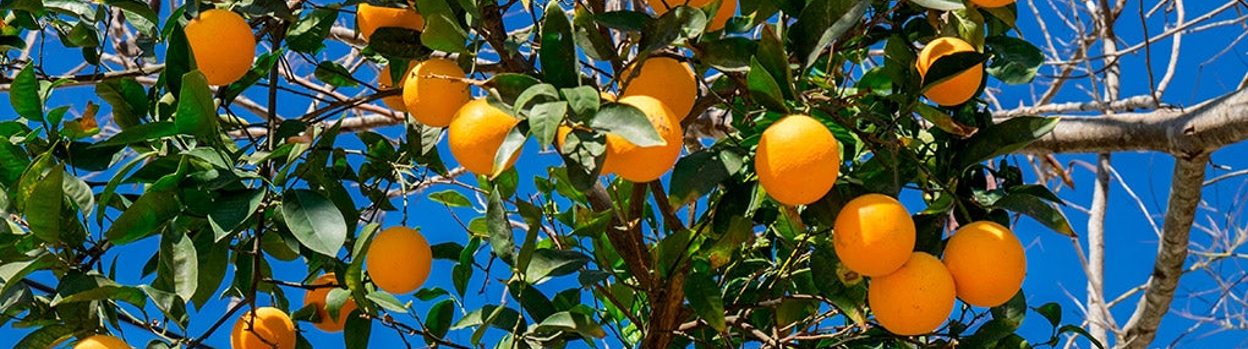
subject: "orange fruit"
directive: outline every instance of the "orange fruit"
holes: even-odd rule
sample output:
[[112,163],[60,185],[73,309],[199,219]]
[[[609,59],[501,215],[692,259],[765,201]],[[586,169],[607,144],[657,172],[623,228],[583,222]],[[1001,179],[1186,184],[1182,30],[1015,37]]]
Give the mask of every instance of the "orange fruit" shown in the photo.
[[[493,106],[486,99],[476,99],[462,106],[448,127],[448,142],[452,155],[460,165],[477,175],[491,175],[495,172],[494,163],[495,157],[508,134],[520,121],[508,113]],[[511,167],[517,159],[520,152],[516,151],[501,172]]]
[[914,252],[900,269],[890,275],[873,278],[868,286],[868,304],[880,325],[894,334],[903,335],[918,335],[933,332],[946,320],[951,313],[955,304],[955,288],[953,279],[938,258],[922,252]]
[[994,222],[986,221],[979,221],[961,227],[950,238],[944,250],[944,263],[954,279],[957,289],[957,296],[967,303],[975,306],[990,307],[1001,305],[1010,300],[1020,289],[1026,273],[1026,256],[1022,245],[1016,236],[1006,227]]
[[608,133],[606,137],[607,150],[602,170],[603,173],[614,173],[627,180],[637,183],[644,183],[656,180],[673,168],[681,153],[683,132],[678,120],[669,108],[659,100],[648,96],[639,95],[620,98],[619,103],[629,105],[639,109],[645,114],[660,136],[666,141],[666,145],[640,147],[630,142],[621,136]]
[[[713,18],[708,18],[709,24],[707,30],[712,31],[716,31],[722,29],[730,18],[735,14],[737,7],[737,0],[723,0],[718,10]],[[699,8],[709,5],[714,0],[648,0],[649,5],[653,8],[656,14],[660,16],[667,12],[670,8],[683,5]]]
[[[319,287],[306,291],[304,298],[304,305],[316,304],[319,321],[313,324],[319,329],[325,332],[337,332],[342,331],[351,312],[358,308],[353,299],[349,298],[343,303],[339,310],[338,317],[336,318],[331,317],[328,311],[327,297],[329,293],[334,288],[326,287]],[[319,277],[310,284],[314,286],[339,286],[336,277],[334,273],[328,273]]]
[[392,227],[384,230],[376,235],[370,245],[366,256],[367,270],[373,282],[380,288],[392,294],[407,294],[420,288],[429,276],[431,270],[432,252],[429,244],[419,231],[405,227]]
[[184,30],[198,68],[204,75],[209,85],[222,86],[235,82],[245,75],[252,66],[256,48],[256,41],[250,26],[239,14],[223,9],[213,9],[202,12],[187,24]]
[[[401,90],[406,83],[408,75],[413,67],[417,66],[417,62],[411,61],[408,67],[401,76],[401,80],[396,84],[392,81],[390,65],[383,67],[378,76],[378,87],[383,90],[397,87]],[[404,102],[402,94],[383,98],[383,103],[392,110],[402,113],[408,111]]]
[[449,125],[457,111],[471,100],[470,86],[465,82],[454,78],[463,78],[467,75],[453,60],[436,58],[421,62],[411,68],[403,87],[403,100],[407,111],[411,113],[414,119],[424,125],[434,127],[445,127]]
[[360,3],[356,13],[356,19],[358,30],[363,40],[367,42],[375,31],[379,28],[384,27],[397,27],[420,31],[424,31],[424,21],[421,15],[413,9],[409,8],[394,8],[378,6],[374,6],[366,3]]
[[853,199],[845,205],[835,219],[833,237],[836,253],[846,267],[859,274],[872,277],[887,275],[897,270],[909,259],[915,244],[916,234],[914,222],[905,207],[895,199],[889,196],[878,194],[868,194]]
[[107,335],[93,335],[78,342],[73,348],[76,349],[129,349],[133,348],[119,338]]
[[[667,57],[657,57],[648,59],[642,64],[640,72],[634,77],[630,69],[622,72],[621,79],[630,79],[621,95],[625,97],[641,95],[648,96],[658,99],[669,107],[676,117],[677,122],[682,121],[691,111],[696,101],[698,92],[698,82],[694,72],[689,66],[675,59]],[[608,101],[614,100],[603,98]]]
[[[975,96],[983,79],[983,67],[981,63],[974,67],[931,87],[924,94],[928,99],[942,106],[956,106],[964,103]],[[975,51],[975,48],[965,41],[954,37],[941,37],[928,43],[919,54],[915,65],[921,76],[925,76],[929,68],[940,58],[954,53]]]
[[804,115],[795,114],[784,117],[768,127],[763,133],[759,141],[754,164],[761,185],[772,198],[781,203],[794,206],[812,203],[823,197],[833,186],[837,178],[841,161],[839,144],[833,135],[822,123],[811,117]]
[[972,0],[977,6],[985,8],[993,8],[1002,7],[1006,6],[1015,2],[1015,0]]
[[261,307],[245,313],[235,324],[231,333],[231,348],[236,349],[294,349],[296,342],[296,331],[293,323],[287,314],[281,310],[271,307]]

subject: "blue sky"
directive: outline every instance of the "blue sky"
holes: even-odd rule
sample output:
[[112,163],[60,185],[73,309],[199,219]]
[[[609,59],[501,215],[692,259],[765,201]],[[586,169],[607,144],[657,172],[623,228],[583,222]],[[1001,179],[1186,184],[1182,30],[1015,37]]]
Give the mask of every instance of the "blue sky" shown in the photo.
[[[1014,229],[1028,250],[1029,273],[1024,286],[1029,304],[1061,303],[1065,321],[1077,323],[1084,317],[1073,299],[1084,299],[1085,279],[1071,240],[1024,217]],[[1186,37],[1178,74],[1163,101],[1185,107],[1205,99],[1233,91],[1248,68],[1242,45],[1231,47],[1229,53],[1211,61],[1241,29],[1234,27],[1228,30],[1199,33]],[[1106,295],[1112,298],[1142,283],[1150,274],[1157,239],[1137,204],[1118,184],[1111,188],[1107,236]],[[1159,153],[1123,153],[1113,156],[1117,171],[1154,216],[1164,211],[1173,159]],[[1203,328],[1174,342],[1195,323],[1174,315],[1166,317],[1154,346],[1211,347],[1248,347],[1248,331],[1211,332],[1213,328]],[[408,223],[420,227],[431,243],[454,241],[464,243],[467,237],[445,208],[418,195],[409,198],[410,212]],[[149,283],[151,278],[139,279],[139,269],[158,245],[153,238],[114,249],[119,257],[119,279],[131,283]],[[1187,296],[1212,288],[1211,278],[1195,273],[1183,278],[1172,312],[1207,313],[1208,298]],[[532,143],[526,146],[517,167],[521,180],[521,195],[534,192],[531,177],[545,172],[545,168],[560,163],[556,155],[538,153],[539,147]],[[1207,206],[1221,211],[1239,212],[1246,185],[1243,179],[1231,179],[1205,189]],[[1139,53],[1123,59],[1123,97],[1148,93],[1148,78],[1143,69],[1147,61]],[[1076,188],[1061,188],[1060,196],[1076,206],[1087,206],[1091,198],[1093,175],[1084,168],[1072,165]],[[996,97],[1007,107],[1030,103],[1044,85],[1007,86],[992,80],[988,86],[1002,89]],[[70,105],[79,112],[89,99],[101,103],[88,88],[70,88],[56,91],[48,105]],[[471,310],[482,304],[497,304],[502,291],[494,282],[480,295],[474,293],[484,281],[479,271],[472,281],[465,301]],[[1248,147],[1240,143],[1213,154],[1213,162],[1231,169],[1248,169]],[[192,314],[190,334],[200,334],[226,309],[226,302],[220,300]],[[1128,45],[1141,41],[1143,30],[1133,17],[1139,3],[1131,0],[1117,32]],[[302,262],[273,262],[275,278],[297,281],[307,274]],[[449,273],[452,263],[436,260],[428,286],[452,290]],[[1047,339],[1049,328],[1042,318],[1032,315],[1024,323],[1023,336],[1036,341]],[[1089,85],[1085,79],[1070,83],[1054,101],[1086,101]],[[402,346],[396,333],[375,325],[370,347],[387,348]],[[341,347],[341,334],[326,334],[303,325],[307,338],[319,347]],[[62,71],[80,63],[75,51],[62,56],[48,54],[47,67],[51,72]],[[1023,37],[1039,44],[1040,32],[1029,10],[1021,9],[1020,24]],[[1225,215],[1201,210],[1197,222],[1243,228],[1243,222],[1228,221]],[[1155,44],[1152,64],[1160,76],[1165,67],[1170,41],[1164,40]],[[304,100],[286,94],[281,99],[283,115],[297,115],[306,107]],[[0,328],[0,347],[11,346],[30,330],[5,327]],[[565,277],[542,285],[541,289],[549,295],[577,284],[574,277]],[[150,336],[135,328],[123,327],[121,332],[132,345],[141,346]],[[1085,233],[1087,216],[1078,210],[1069,208],[1064,210],[1080,234]],[[1113,310],[1117,321],[1124,323],[1133,309],[1135,297]],[[228,327],[211,336],[206,343],[219,347],[228,347]],[[1201,13],[1216,5],[1206,1],[1187,1],[1188,13]],[[1092,155],[1064,155],[1057,157],[1064,165],[1075,161],[1094,162]],[[433,302],[422,302],[410,297],[399,298],[411,301],[421,317]],[[902,198],[912,211],[920,211],[923,205],[911,195]],[[466,342],[472,333],[462,330],[451,334],[449,340]],[[459,209],[454,212],[466,220],[481,214],[470,209]],[[293,305],[301,303],[302,290],[287,289]],[[1049,22],[1055,38],[1071,38],[1071,33],[1056,30],[1059,25]],[[1229,262],[1224,274],[1244,273],[1242,266]],[[1151,32],[1157,33],[1165,22],[1154,19],[1148,23]],[[1204,234],[1193,232],[1194,244],[1209,242]],[[341,52],[331,49],[317,58],[337,58]],[[384,217],[387,224],[399,224],[399,213]],[[609,336],[602,344],[614,349],[621,346]],[[4,102],[0,115],[14,115]],[[526,17],[509,16],[509,26]],[[46,273],[35,276],[46,283],[52,280]],[[1227,172],[1223,170],[1209,170],[1210,177]],[[349,26],[349,15],[345,14],[338,19]],[[452,156],[443,149],[442,158],[452,162]],[[1227,14],[1215,18],[1226,19],[1235,14]]]

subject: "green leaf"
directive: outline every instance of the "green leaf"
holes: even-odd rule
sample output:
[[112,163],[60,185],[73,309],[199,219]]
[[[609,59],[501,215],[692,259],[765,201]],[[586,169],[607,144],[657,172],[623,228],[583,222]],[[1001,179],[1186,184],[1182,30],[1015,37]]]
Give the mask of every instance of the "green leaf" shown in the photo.
[[326,60],[318,63],[313,75],[319,80],[336,87],[358,87],[359,85],[347,68],[335,62]]
[[471,207],[472,205],[467,197],[455,190],[448,189],[436,193],[430,194],[429,199],[435,202],[437,202],[449,207]]
[[1003,36],[993,36],[986,39],[985,43],[988,51],[993,53],[993,58],[987,68],[987,72],[1007,84],[1026,84],[1033,80],[1038,70],[1044,62],[1044,54],[1032,44],[1024,40],[1016,38]]
[[597,112],[602,103],[601,95],[597,88],[590,86],[581,86],[574,88],[561,88],[559,92],[567,102],[578,121],[587,118]]
[[750,69],[746,76],[747,86],[751,96],[759,103],[772,110],[780,112],[787,112],[788,108],[785,104],[780,86],[773,76],[761,65],[757,58],[751,58]]
[[41,270],[50,268],[59,263],[55,255],[48,254],[42,254],[33,259],[25,261],[11,262],[6,264],[0,265],[0,282],[0,294],[7,294],[13,287],[24,284],[21,280],[31,273]]
[[178,134],[179,128],[174,122],[164,121],[160,121],[129,127],[114,135],[107,140],[96,144],[92,147],[97,148],[121,145],[126,145],[168,137]]
[[579,85],[579,73],[576,48],[571,25],[565,13],[556,0],[548,3],[547,7],[544,13],[545,17],[541,30],[541,42],[539,58],[544,76],[544,80],[558,87],[573,87]]
[[197,269],[198,279],[195,293],[190,300],[197,308],[202,309],[211,299],[219,288],[227,274],[230,256],[228,242],[218,244],[213,235],[201,232],[196,235],[194,240],[197,262]]
[[717,69],[728,72],[743,72],[749,70],[750,63],[750,59],[758,49],[758,43],[747,38],[739,37],[728,37],[724,38],[706,41],[704,40],[700,57],[705,63]]
[[489,229],[489,240],[493,253],[509,265],[514,263],[516,245],[515,244],[510,223],[507,218],[507,213],[504,207],[501,196],[498,190],[495,190],[490,193],[486,214],[486,218]]
[[182,83],[177,106],[177,110],[174,121],[180,133],[194,135],[198,138],[206,140],[218,138],[218,117],[210,88],[206,79],[202,73],[196,70],[185,74],[182,78]]
[[941,11],[948,11],[965,9],[966,8],[962,1],[952,0],[910,0],[910,2],[929,9]]
[[347,318],[343,332],[346,348],[351,349],[363,349],[368,348],[368,344],[371,333],[371,328],[372,320],[358,316],[361,312],[357,309]]
[[41,327],[29,333],[13,346],[16,348],[53,348],[58,344],[72,337],[74,332],[73,328],[69,326],[60,324],[54,324]]
[[[420,40],[425,46],[438,51],[457,53],[461,53],[467,50],[465,43],[468,37],[467,33],[452,19],[453,15],[449,13],[436,13],[425,16],[426,24],[425,30],[420,36]],[[424,14],[424,3],[439,2],[443,0],[423,0],[418,2],[422,5],[421,13]]]
[[184,75],[194,70],[196,66],[192,52],[185,34],[183,26],[175,23],[171,23],[167,26],[173,30],[169,33],[168,42],[165,53],[165,69],[162,73],[162,77],[166,85],[168,91],[181,91],[181,81]]
[[558,129],[568,111],[569,102],[559,101],[555,102],[542,103],[534,106],[529,113],[529,119],[530,133],[536,137],[537,141],[544,146],[554,143]]
[[641,32],[651,25],[654,19],[644,13],[635,11],[610,11],[593,15],[593,20],[599,24],[608,28],[633,32]]
[[30,163],[30,159],[22,148],[9,142],[8,138],[0,137],[0,185],[5,186],[11,186],[20,178],[22,173]]
[[494,173],[490,174],[490,179],[495,179],[504,174],[509,172],[512,168],[510,164],[520,150],[527,139],[526,135],[521,129],[519,124],[508,132],[496,152],[493,163]]
[[373,301],[378,305],[393,312],[402,313],[407,313],[407,306],[401,302],[392,294],[382,291],[373,291],[366,296],[366,299]]
[[560,97],[557,89],[551,84],[539,83],[528,86],[515,97],[514,104],[514,111],[520,111],[526,109],[533,102],[541,103],[558,101]]
[[452,330],[457,330],[475,326],[487,325],[484,320],[493,314],[493,319],[488,325],[504,330],[510,331],[514,328],[518,322],[523,320],[519,312],[513,309],[506,307],[500,308],[495,305],[486,305],[481,308],[470,312],[449,328]]
[[524,107],[521,103],[517,103],[520,96],[534,86],[541,84],[541,81],[529,75],[514,73],[502,73],[493,76],[486,82],[486,86],[494,89],[497,91],[503,102],[511,104],[518,110]]
[[480,239],[474,236],[470,239],[468,244],[464,249],[460,250],[459,257],[457,263],[452,270],[452,277],[453,285],[457,292],[462,297],[465,293],[467,288],[467,284],[470,280],[474,270],[473,263],[475,254],[480,245]]
[[256,59],[254,64],[243,77],[236,81],[221,89],[220,96],[222,103],[227,105],[233,101],[248,88],[254,85],[262,79],[267,79],[271,70],[276,64],[279,59],[283,57],[286,52],[285,48],[279,48],[279,50],[262,53]]
[[705,264],[702,268],[694,267],[688,277],[684,286],[685,295],[689,302],[691,308],[711,327],[720,332],[724,332],[726,328],[725,311],[720,289],[711,276],[705,269]]
[[144,87],[132,78],[117,78],[106,80],[96,85],[95,90],[96,95],[108,102],[111,107],[114,121],[124,130],[139,124],[142,117],[146,116],[148,96]]
[[590,127],[603,132],[617,135],[640,147],[650,147],[667,145],[665,141],[652,124],[646,114],[634,106],[617,103],[610,103],[602,106],[589,122]]
[[[451,322],[454,316],[455,304],[453,300],[448,299],[439,302],[430,307],[424,321],[426,332],[433,337],[440,338],[444,337],[450,328]],[[436,342],[431,338],[425,337],[426,344],[433,346]]]
[[934,62],[931,65],[924,76],[921,91],[925,92],[944,81],[951,79],[970,69],[979,69],[989,56],[978,52],[969,52],[956,52],[939,58]]
[[641,43],[641,52],[651,52],[694,37],[700,36],[707,26],[706,14],[702,11],[688,6],[678,6],[673,8],[648,25],[643,32]]
[[1003,197],[995,202],[994,206],[1032,217],[1041,223],[1057,232],[1070,237],[1077,237],[1076,233],[1063,213],[1051,203],[1046,202],[1040,198],[1024,192],[1012,192]]
[[605,336],[605,332],[598,323],[593,320],[593,318],[587,315],[574,312],[564,311],[555,313],[547,317],[538,324],[535,331],[542,332],[571,331],[580,334],[584,339],[601,338]]
[[338,16],[337,4],[328,6],[319,6],[308,15],[300,19],[295,25],[291,26],[286,36],[286,40],[290,49],[297,52],[316,54],[325,47],[325,40]]
[[104,3],[108,5],[122,10],[126,15],[125,20],[142,33],[150,37],[155,37],[157,34],[157,27],[159,20],[157,13],[146,3],[134,0],[105,0]]
[[347,226],[343,215],[331,201],[320,194],[311,190],[297,189],[288,191],[283,195],[282,206],[282,214],[290,230],[301,243],[313,251],[328,256],[335,257],[345,242],[347,231]]
[[157,287],[176,293],[184,302],[191,300],[195,294],[198,286],[198,256],[192,240],[185,233],[177,232],[168,232],[162,236],[160,245],[158,275],[154,284],[168,287]]
[[181,212],[181,205],[175,195],[168,191],[156,191],[145,193],[125,210],[112,224],[104,235],[115,244],[120,245],[135,241],[155,233],[157,229],[169,222]]
[[140,288],[116,285],[102,285],[95,288],[75,293],[58,299],[51,303],[54,306],[65,304],[102,300],[116,300],[128,303],[138,307],[142,307],[146,305],[147,298]]
[[871,2],[866,0],[853,0],[851,1],[811,1],[801,12],[791,29],[790,35],[796,46],[797,55],[802,61],[804,67],[808,67],[813,64],[820,55],[825,52],[825,48],[851,28],[861,22],[864,15]]
[[964,125],[955,120],[952,116],[947,113],[929,105],[920,103],[916,105],[916,111],[921,117],[935,125],[940,129],[953,135],[965,138],[974,134],[979,129]]
[[418,31],[405,28],[395,27],[382,27],[375,30],[369,40],[368,48],[385,57],[390,57],[395,59],[410,60],[416,60],[426,58],[432,51],[421,41],[432,37]]
[[566,172],[568,180],[573,187],[580,190],[587,190],[595,184],[601,171],[601,166],[605,158],[606,146],[606,136],[601,132],[576,129],[568,134],[560,151],[566,165]]
[[1055,328],[1060,325],[1062,318],[1062,310],[1060,304],[1054,303],[1047,303],[1032,309],[1041,315]]
[[29,120],[43,122],[43,100],[39,93],[40,89],[38,80],[35,73],[33,64],[27,64],[16,76],[11,84],[10,88],[9,97],[12,108],[16,111],[18,115]]
[[572,251],[563,251],[544,248],[534,250],[534,254],[524,273],[524,279],[528,284],[536,285],[546,281],[550,278],[569,274],[578,270],[589,262],[589,257],[580,252]]
[[1013,324],[1015,328],[1021,325],[1025,318],[1027,309],[1026,298],[1023,291],[1020,291],[1004,304],[991,308],[990,311],[994,319],[1001,319]]
[[220,196],[210,203],[211,207],[207,214],[208,221],[213,230],[216,242],[226,238],[257,211],[265,195],[265,190],[252,189],[235,192],[220,192]]
[[31,231],[36,237],[45,242],[55,244],[61,243],[60,234],[63,228],[63,217],[62,213],[64,202],[63,190],[64,186],[64,173],[63,164],[50,169],[45,177],[36,183],[30,197],[25,202],[27,222]]
[[680,159],[676,164],[672,174],[669,195],[669,200],[673,207],[680,207],[701,197],[717,187],[719,183],[740,171],[744,166],[744,156],[734,149],[726,147],[713,147],[708,149],[701,150]]
[[966,145],[955,157],[958,168],[965,169],[971,166],[1002,155],[1009,154],[1027,145],[1052,131],[1060,120],[1056,118],[1034,117],[1016,117],[981,129],[978,133],[969,139]]
[[1098,340],[1094,337],[1089,334],[1084,328],[1074,325],[1067,324],[1058,329],[1058,335],[1064,334],[1071,333],[1077,334],[1085,338],[1099,349],[1105,349],[1104,345]]

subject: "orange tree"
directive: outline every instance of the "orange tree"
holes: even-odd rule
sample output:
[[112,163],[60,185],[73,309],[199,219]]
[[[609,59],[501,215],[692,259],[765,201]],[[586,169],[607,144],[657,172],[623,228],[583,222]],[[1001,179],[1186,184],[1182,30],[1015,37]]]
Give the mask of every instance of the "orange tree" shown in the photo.
[[[403,339],[446,347],[561,347],[575,341],[648,348],[765,346],[828,347],[1030,347],[1016,331],[1026,312],[1038,312],[1054,326],[1052,337],[1031,339],[1050,346],[1077,326],[1062,326],[1057,304],[1028,305],[1019,288],[1026,269],[1020,245],[1008,227],[1013,215],[1028,215],[1060,233],[1074,235],[1048,188],[1025,184],[1017,165],[996,160],[1047,134],[1057,119],[1024,116],[995,121],[978,96],[989,76],[1007,83],[1029,83],[1044,58],[1012,26],[1018,13],[1011,1],[885,0],[538,1],[441,0],[345,2],[281,1],[196,2],[82,1],[4,1],[3,64],[14,118],[0,122],[0,312],[6,325],[32,329],[17,346],[125,347],[113,334],[126,325],[154,334],[150,347],[212,347],[205,340],[229,327],[232,348],[338,346],[307,341],[300,331],[342,331],[347,347],[364,348],[374,327],[395,328]],[[462,223],[467,243],[430,243],[416,227],[382,227],[375,221],[382,212],[398,212],[414,224],[456,224],[408,219],[407,199],[441,184],[452,188],[424,196],[448,207],[475,207],[481,216]],[[525,145],[556,153],[563,163],[535,173],[514,170]],[[140,281],[116,278],[121,253],[148,258]],[[270,265],[278,261],[300,261],[308,267],[302,279],[276,280]],[[473,278],[501,286],[497,304],[474,305]],[[84,66],[62,75],[44,53],[82,56]],[[95,93],[69,105],[47,105],[53,95],[91,85]],[[186,315],[213,302],[229,303],[220,314]],[[424,286],[427,278],[451,278],[453,290]],[[910,212],[896,198],[910,194],[918,210]],[[575,279],[567,289],[552,289],[554,278]],[[450,261],[450,270],[431,269],[434,258]],[[132,247],[140,241],[157,241],[155,251]],[[45,48],[46,37],[59,37],[59,49]],[[286,300],[303,293],[303,306]],[[292,115],[288,105],[310,106]]]

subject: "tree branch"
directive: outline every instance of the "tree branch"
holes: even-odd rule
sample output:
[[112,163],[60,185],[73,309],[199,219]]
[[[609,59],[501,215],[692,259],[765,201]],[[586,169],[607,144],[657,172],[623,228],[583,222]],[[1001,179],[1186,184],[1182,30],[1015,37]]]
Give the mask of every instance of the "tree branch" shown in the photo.
[[1209,157],[1207,153],[1201,153],[1191,158],[1177,157],[1175,166],[1166,217],[1163,227],[1163,236],[1159,244],[1153,272],[1145,287],[1145,291],[1132,316],[1124,328],[1125,335],[1118,347],[1130,349],[1145,348],[1153,341],[1159,324],[1170,308],[1187,257],[1190,232],[1196,209],[1201,199],[1201,190]]

